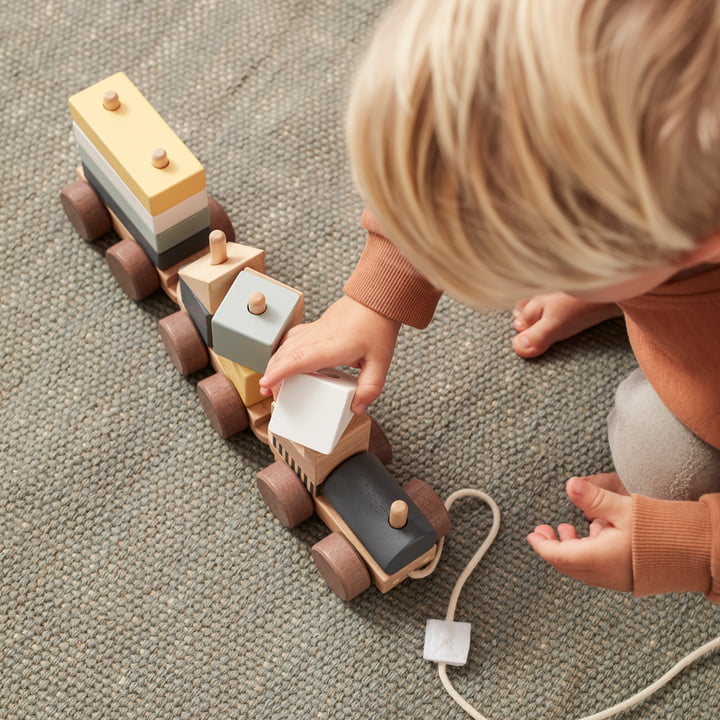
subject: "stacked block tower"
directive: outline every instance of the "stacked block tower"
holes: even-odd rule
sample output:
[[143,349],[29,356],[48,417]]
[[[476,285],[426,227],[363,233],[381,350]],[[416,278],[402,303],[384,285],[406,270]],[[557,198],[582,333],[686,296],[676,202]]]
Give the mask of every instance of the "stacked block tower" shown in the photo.
[[259,379],[288,329],[303,321],[304,293],[265,274],[265,251],[234,241],[234,230],[226,214],[207,192],[204,168],[123,72],[118,73],[70,97],[73,133],[80,153],[79,179],[62,190],[61,199],[66,213],[80,235],[90,242],[113,228],[121,240],[107,249],[106,258],[114,276],[127,295],[138,301],[161,287],[179,309],[159,321],[159,330],[171,360],[182,374],[191,375],[211,365],[215,372],[197,381],[197,393],[208,418],[219,435],[226,438],[248,428],[271,449],[274,461],[257,475],[257,486],[270,509],[281,522],[291,528],[316,513],[332,532],[311,549],[323,578],[338,596],[348,601],[374,583],[384,593],[435,558],[438,540],[449,531],[449,519],[443,503],[428,485],[415,479],[401,487],[384,466],[392,454],[382,429],[366,413],[356,416],[349,409],[356,386],[356,377],[335,368],[291,378],[281,385],[276,404],[260,393]]

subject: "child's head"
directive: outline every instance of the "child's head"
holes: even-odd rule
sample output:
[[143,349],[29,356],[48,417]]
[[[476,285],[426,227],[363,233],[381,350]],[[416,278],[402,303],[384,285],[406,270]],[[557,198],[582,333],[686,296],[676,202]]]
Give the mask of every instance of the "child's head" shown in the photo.
[[557,290],[580,291],[608,285],[674,261],[720,227],[720,3],[714,0],[404,0],[392,8],[380,26],[356,78],[347,119],[351,160],[359,187],[398,247],[434,283],[472,305],[503,305],[520,296]]

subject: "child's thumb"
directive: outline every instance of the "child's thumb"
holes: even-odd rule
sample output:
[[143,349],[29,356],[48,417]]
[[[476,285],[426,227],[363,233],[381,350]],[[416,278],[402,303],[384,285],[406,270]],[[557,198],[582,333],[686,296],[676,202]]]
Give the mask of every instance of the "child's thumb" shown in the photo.
[[591,521],[595,519],[611,520],[622,510],[622,502],[625,498],[595,485],[586,478],[571,477],[566,484],[566,491],[569,498],[577,508],[583,511],[587,519]]

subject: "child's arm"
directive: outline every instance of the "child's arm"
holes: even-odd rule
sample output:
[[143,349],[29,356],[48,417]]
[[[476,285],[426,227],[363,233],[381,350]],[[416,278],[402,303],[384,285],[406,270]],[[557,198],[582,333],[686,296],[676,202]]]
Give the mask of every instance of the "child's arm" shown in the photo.
[[266,395],[284,379],[293,375],[339,365],[359,367],[361,371],[352,409],[359,414],[380,395],[392,357],[401,323],[423,329],[431,320],[441,293],[428,282],[389,241],[371,212],[367,210],[363,213],[362,224],[368,232],[367,242],[357,267],[344,287],[345,296],[332,305],[317,321],[292,328],[271,360],[260,383]]
[[705,495],[697,502],[684,502],[657,500],[638,495],[624,496],[600,488],[585,479],[571,478],[566,489],[570,498],[592,521],[588,537],[580,538],[572,525],[559,525],[557,535],[550,526],[539,526],[527,538],[535,551],[562,573],[591,585],[626,591],[641,595],[688,591],[703,592],[711,602],[720,602],[720,494]]

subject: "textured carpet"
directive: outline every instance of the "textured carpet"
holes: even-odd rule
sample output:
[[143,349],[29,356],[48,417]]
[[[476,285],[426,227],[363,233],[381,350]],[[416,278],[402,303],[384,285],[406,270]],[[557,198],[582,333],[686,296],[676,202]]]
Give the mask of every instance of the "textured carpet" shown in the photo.
[[[57,193],[72,179],[79,157],[71,135],[67,97],[114,72],[125,71],[206,166],[210,191],[228,211],[240,239],[266,249],[269,273],[306,292],[309,319],[335,299],[362,246],[361,201],[351,186],[341,124],[352,67],[385,0],[222,0],[100,3],[7,0],[0,8],[2,202],[0,206],[0,307],[2,335],[0,437],[0,718],[158,720],[241,718],[458,719],[466,716],[442,690],[434,666],[421,660],[425,619],[443,616],[453,582],[489,527],[489,512],[471,499],[458,504],[444,559],[435,574],[382,595],[374,588],[347,605],[330,593],[315,570],[308,549],[327,532],[316,518],[289,532],[272,517],[255,488],[254,475],[271,460],[268,450],[248,433],[224,442],[211,429],[196,398],[195,384],[203,375],[183,378],[172,368],[156,330],[157,320],[175,309],[161,293],[134,304],[116,286],[102,258],[111,236],[89,246],[77,237],[61,210]],[[530,553],[523,536],[537,523],[579,518],[563,494],[569,475],[611,469],[604,426],[615,385],[634,367],[621,322],[615,320],[557,348],[539,362],[522,362],[510,351],[511,324],[504,314],[477,315],[444,298],[428,331],[403,330],[385,393],[373,409],[395,448],[392,470],[401,481],[421,476],[443,495],[468,484],[494,495],[504,514],[499,538],[461,596],[457,617],[474,626],[469,663],[449,672],[459,689],[491,719],[576,718],[622,700],[655,679],[687,652],[720,633],[720,615],[702,597],[682,595],[637,600],[566,581]],[[717,718],[719,658],[713,654],[685,673],[649,702],[625,714],[625,718]]]

